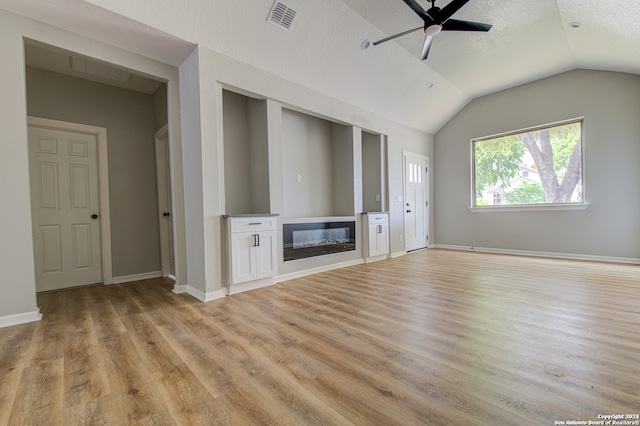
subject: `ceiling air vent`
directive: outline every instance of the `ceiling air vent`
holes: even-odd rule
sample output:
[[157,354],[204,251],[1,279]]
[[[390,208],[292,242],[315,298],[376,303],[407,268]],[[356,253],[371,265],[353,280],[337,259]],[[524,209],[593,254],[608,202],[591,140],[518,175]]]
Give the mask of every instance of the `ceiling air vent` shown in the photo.
[[289,7],[278,1],[277,0],[271,11],[269,17],[267,21],[282,28],[289,31],[293,25],[297,14],[297,12]]

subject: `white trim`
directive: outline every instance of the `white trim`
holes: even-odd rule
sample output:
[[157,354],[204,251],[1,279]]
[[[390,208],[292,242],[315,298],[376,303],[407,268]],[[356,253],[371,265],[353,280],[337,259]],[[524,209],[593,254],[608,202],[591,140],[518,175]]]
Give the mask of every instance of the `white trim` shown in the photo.
[[357,259],[355,260],[347,261],[314,268],[294,272],[282,275],[280,275],[275,278],[275,282],[277,283],[293,279],[315,274],[332,270],[350,266],[358,265],[364,263],[364,259]]
[[205,293],[198,289],[191,286],[187,286],[186,292],[190,295],[194,297],[203,302],[207,302],[223,298],[225,297],[227,292],[226,288],[217,290],[210,292]]
[[527,212],[536,211],[558,211],[581,210],[586,210],[590,205],[586,203],[578,203],[554,204],[548,203],[550,204],[530,205],[506,205],[482,206],[470,207],[469,210],[474,213],[482,212],[483,213],[513,211]]
[[0,317],[0,328],[23,324],[38,321],[42,319],[42,315],[38,307],[35,311],[3,316]]
[[584,121],[584,116],[576,117],[575,118],[567,119],[545,124],[528,127],[511,131],[508,131],[490,135],[480,137],[471,139],[472,142],[480,142],[498,138],[508,136],[531,132],[533,131],[551,128],[580,122],[581,126]]
[[386,253],[384,254],[369,257],[365,257],[364,260],[365,264],[367,264],[379,261],[384,260],[388,258],[388,256]]
[[96,136],[98,148],[98,162],[100,205],[101,244],[102,266],[102,279],[104,284],[113,284],[112,267],[111,243],[110,207],[109,198],[108,156],[107,141],[107,130],[106,128],[37,117],[28,116],[27,118],[29,127],[34,127],[88,134]]
[[406,188],[407,184],[406,179],[407,172],[406,169],[407,157],[409,156],[424,160],[426,163],[426,175],[424,184],[426,188],[427,199],[425,201],[427,202],[427,206],[425,206],[427,219],[426,221],[427,233],[426,246],[423,248],[429,248],[430,244],[429,233],[431,228],[430,224],[431,220],[430,207],[431,209],[431,195],[429,179],[429,172],[430,166],[429,157],[425,155],[413,153],[413,152],[402,150],[403,157],[402,164],[402,180],[403,196],[402,206],[403,228],[403,242],[406,248],[407,235],[406,218]]
[[640,264],[640,258],[629,258],[591,255],[580,254],[562,253],[522,250],[504,249],[470,246],[464,246],[440,244],[436,244],[431,247],[438,249],[443,249],[489,253],[513,255],[550,258],[593,261],[616,263]]
[[[335,222],[356,221],[356,216],[326,216],[324,217],[286,217],[282,219],[283,224],[313,223],[320,222]],[[278,216],[276,215],[268,215],[271,216]]]
[[[166,194],[172,188],[166,188],[166,178],[164,169],[166,168],[165,159],[167,160],[165,154],[165,147],[164,142],[169,143],[169,133],[168,124],[166,124],[154,134],[154,142],[156,165],[156,181],[158,200],[159,228],[162,276],[168,276],[170,273],[171,265],[170,252],[171,254],[170,240],[173,241],[175,239],[170,237],[162,224],[163,217],[160,214],[160,207],[164,207],[168,202]],[[172,206],[169,206],[170,214],[173,210]],[[169,220],[173,221],[173,217]],[[168,165],[170,166],[170,159]],[[175,247],[172,249],[175,251]]]
[[257,289],[273,285],[275,284],[274,278],[272,277],[262,279],[243,283],[235,284],[228,286],[228,291],[227,295],[231,295],[243,292]]
[[408,253],[405,251],[400,251],[398,252],[390,253],[389,258],[393,259],[394,258],[400,257],[405,255]]
[[162,277],[162,271],[153,271],[149,272],[131,275],[125,276],[114,277],[111,284],[118,284],[123,283],[143,280],[157,278]]
[[188,285],[184,284],[180,285],[176,282],[172,291],[176,294],[180,294],[187,293],[188,291]]

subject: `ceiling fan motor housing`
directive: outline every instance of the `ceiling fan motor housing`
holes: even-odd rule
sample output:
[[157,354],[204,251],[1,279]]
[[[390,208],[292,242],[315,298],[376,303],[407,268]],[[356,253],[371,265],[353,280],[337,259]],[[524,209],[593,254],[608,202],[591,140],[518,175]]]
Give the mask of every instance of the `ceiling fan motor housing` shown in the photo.
[[442,31],[442,25],[437,24],[433,24],[425,28],[425,34],[432,37],[438,34]]

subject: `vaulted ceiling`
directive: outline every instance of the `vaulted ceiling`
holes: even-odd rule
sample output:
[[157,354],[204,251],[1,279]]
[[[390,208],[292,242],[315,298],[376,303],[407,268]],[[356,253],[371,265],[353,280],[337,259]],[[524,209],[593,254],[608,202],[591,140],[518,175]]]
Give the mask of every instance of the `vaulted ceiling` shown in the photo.
[[[400,0],[277,0],[298,12],[289,32],[266,22],[275,0],[153,0],[48,0],[0,0],[0,8],[23,15],[178,66],[197,43],[324,94],[429,133],[434,133],[473,98],[575,68],[609,70],[640,74],[640,0],[472,0],[455,14],[455,18],[489,23],[494,26],[489,33],[465,33],[443,32],[436,37],[428,59],[424,62],[419,59],[423,36],[420,31],[374,47],[362,48],[363,40],[373,41],[421,25],[421,19]],[[436,5],[443,8],[451,0],[437,0]],[[429,7],[427,0],[417,0],[425,9]]]

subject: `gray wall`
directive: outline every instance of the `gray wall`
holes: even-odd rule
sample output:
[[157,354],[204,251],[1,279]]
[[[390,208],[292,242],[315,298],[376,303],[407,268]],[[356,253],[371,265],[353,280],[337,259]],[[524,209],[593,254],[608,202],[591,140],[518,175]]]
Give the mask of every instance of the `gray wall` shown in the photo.
[[[381,137],[367,132],[362,132],[362,155],[363,209],[364,212],[378,212],[383,211],[382,202],[382,158]],[[380,196],[380,201],[376,200],[376,196]]]
[[251,172],[251,213],[270,213],[270,201],[269,150],[267,120],[267,105],[266,101],[247,98],[247,112],[249,119],[250,156],[249,161]]
[[165,124],[168,124],[168,98],[167,83],[161,83],[157,90],[153,93],[154,115],[154,130],[157,131],[161,129]]
[[[282,114],[283,173],[284,193],[284,217],[307,217],[334,216],[333,196],[332,135],[332,127],[330,122],[325,120],[289,110],[283,109]],[[301,182],[297,183],[297,175],[301,175]]]
[[266,101],[253,99],[246,96],[229,91],[223,90],[224,173],[225,179],[225,210],[226,214],[270,213],[269,180],[269,163],[267,118]]
[[[575,70],[476,99],[471,102],[435,135],[435,236],[437,244],[463,246],[635,259],[640,258],[640,193],[638,189],[640,171],[640,76],[609,72]],[[471,192],[470,140],[474,138],[584,116],[584,195],[589,207],[582,211],[549,211],[474,213],[469,211]]]
[[247,97],[228,91],[223,91],[224,112],[223,117],[224,144],[225,210],[226,214],[241,214],[252,213],[251,198],[251,176],[250,157],[249,120],[247,116]]
[[355,202],[356,194],[361,189],[356,187],[355,183],[354,168],[354,150],[361,142],[354,137],[355,129],[351,126],[347,126],[336,123],[332,123],[332,157],[330,166],[332,167],[333,211],[333,215],[340,216],[352,216],[361,209],[356,208]]
[[27,68],[27,113],[32,116],[79,123],[107,128],[111,219],[111,233],[113,277],[120,277],[160,270],[159,240],[154,148],[154,101],[152,96],[74,78],[35,68]]

